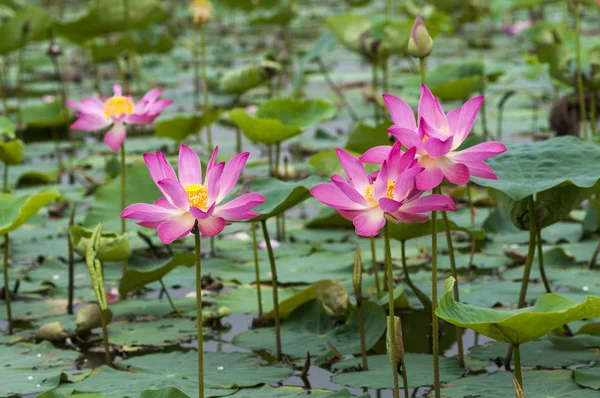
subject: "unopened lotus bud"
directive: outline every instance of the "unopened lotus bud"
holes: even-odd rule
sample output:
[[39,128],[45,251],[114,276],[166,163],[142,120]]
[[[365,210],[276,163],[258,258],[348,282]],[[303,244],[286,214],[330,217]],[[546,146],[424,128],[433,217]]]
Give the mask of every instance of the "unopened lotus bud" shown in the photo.
[[396,350],[396,361],[398,365],[402,365],[404,358],[404,350],[402,329],[401,325],[400,318],[394,315],[395,329],[395,338],[393,339],[393,343],[391,338],[390,333],[391,328],[389,327],[390,321],[390,316],[387,316],[387,322],[388,326],[386,334],[386,346],[388,355],[392,364],[392,353],[391,344],[393,344],[395,344]]
[[356,299],[358,307],[360,307],[362,302],[362,269],[363,265],[361,260],[360,251],[360,247],[357,243],[354,257],[353,278],[353,284],[354,292]]
[[208,21],[211,17],[214,9],[210,1],[208,0],[193,0],[190,5],[190,11],[193,17],[193,23],[204,23]]
[[408,50],[411,56],[418,58],[424,58],[428,56],[432,51],[433,41],[423,21],[422,17],[418,14],[412,27],[408,44]]

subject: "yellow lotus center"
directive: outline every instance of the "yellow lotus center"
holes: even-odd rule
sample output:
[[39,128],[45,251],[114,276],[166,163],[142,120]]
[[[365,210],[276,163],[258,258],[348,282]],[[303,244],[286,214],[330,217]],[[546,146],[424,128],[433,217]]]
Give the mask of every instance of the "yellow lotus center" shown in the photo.
[[131,98],[123,96],[114,96],[105,101],[104,106],[104,113],[106,117],[115,117],[117,118],[123,115],[128,115],[134,112],[135,105]]
[[[377,203],[373,197],[373,194],[374,184],[369,184],[365,189],[364,196],[370,203],[375,204]],[[389,181],[388,179],[387,183],[387,187],[385,195],[385,197],[389,199],[393,199],[394,195],[395,187],[395,181]]]
[[208,200],[208,187],[204,185],[195,184],[184,187],[186,193],[188,197],[189,204],[194,207],[201,208],[206,207]]

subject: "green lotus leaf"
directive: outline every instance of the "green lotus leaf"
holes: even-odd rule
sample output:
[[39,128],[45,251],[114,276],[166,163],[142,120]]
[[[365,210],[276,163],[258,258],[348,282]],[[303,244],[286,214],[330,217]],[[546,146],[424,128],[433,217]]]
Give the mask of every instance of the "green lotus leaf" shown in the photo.
[[374,128],[364,123],[359,123],[353,128],[348,137],[348,140],[345,147],[346,150],[362,154],[373,147],[383,145],[390,145],[390,136],[387,129],[394,123],[386,120]]
[[203,128],[218,121],[222,113],[220,110],[213,109],[200,115],[193,114],[187,115],[177,114],[179,115],[169,118],[159,119],[155,124],[155,134],[159,137],[165,137],[173,139],[174,141],[181,142],[191,135],[196,135],[200,133]]
[[129,32],[122,36],[114,42],[110,42],[100,41],[91,46],[92,57],[96,63],[99,63],[116,60],[131,49],[135,49],[136,55],[155,54],[161,54],[170,52],[174,46],[174,40],[166,30],[149,27],[143,30]]
[[578,385],[596,390],[600,390],[600,367],[593,367],[591,368],[583,368],[575,369],[573,374],[575,381]]
[[275,7],[279,4],[277,0],[263,0],[259,1],[253,0],[217,0],[213,2],[216,7],[221,6],[221,5],[231,9],[238,9],[246,11],[250,11],[262,8],[271,9]]
[[[28,5],[18,10],[7,22],[6,20],[0,28],[0,37],[3,38],[0,44],[0,55],[5,55],[24,46],[30,42],[45,40],[48,36],[48,33],[54,22],[52,18],[42,9],[32,5]],[[27,32],[23,32],[26,25]]]
[[285,6],[283,7],[279,7],[273,11],[267,14],[261,15],[254,18],[249,21],[251,25],[277,25],[282,26],[289,25],[290,22],[295,19],[298,14],[297,10],[293,7],[289,6]]
[[[126,3],[122,2],[115,2],[112,0],[100,0],[90,4],[91,5],[86,14],[76,20],[61,24],[56,28],[59,34],[76,43],[81,44],[93,38],[116,32],[121,32],[133,29],[141,29],[153,23],[157,23],[163,21],[167,16],[166,12],[161,6],[161,2],[157,0],[130,0]],[[125,13],[125,5],[129,6],[129,12]]]
[[360,40],[361,36],[372,28],[372,24],[367,18],[351,14],[341,14],[326,18],[323,23],[331,32],[342,45],[351,51],[360,53],[361,49]]
[[[318,153],[311,157],[308,162],[318,170],[318,171],[327,176],[330,176],[334,174],[339,174],[343,173],[343,169],[339,160],[337,154],[336,150],[326,150]],[[347,151],[354,156],[360,156],[360,154],[352,151]]]
[[72,112],[70,108],[64,106],[60,100],[54,100],[56,101],[46,102],[36,105],[34,105],[23,108],[22,113],[23,123],[29,126],[44,128],[63,126],[67,124],[71,118]]
[[123,275],[119,283],[119,293],[122,297],[131,292],[141,288],[146,285],[160,280],[172,270],[179,266],[192,267],[195,263],[195,255],[192,253],[175,253],[173,257],[166,262],[153,269],[140,271],[136,269],[128,268]]
[[[118,234],[110,232],[102,233],[99,241],[99,245],[97,253],[97,258],[101,261],[120,261],[127,260],[131,255],[132,251],[130,241],[127,234]],[[92,230],[76,225],[70,227],[70,236],[74,249],[80,256],[84,257],[93,232]]]
[[436,315],[450,323],[462,327],[472,329],[481,334],[493,339],[515,345],[523,344],[540,338],[560,326],[576,320],[600,316],[600,297],[588,296],[584,303],[575,303],[556,294],[545,294],[540,297],[534,306],[516,310],[497,310],[470,305],[455,301],[452,294],[455,279],[451,277],[446,280],[445,287],[446,291],[440,300]]
[[257,118],[277,119],[287,126],[294,126],[304,130],[311,128],[319,123],[330,119],[335,116],[336,110],[334,106],[324,100],[312,99],[274,98],[261,104],[256,113]]
[[230,117],[238,126],[246,137],[250,140],[268,145],[278,143],[298,135],[302,133],[302,129],[296,126],[285,126],[280,120],[271,118],[260,118],[249,115],[242,109],[235,109],[230,112]]
[[262,61],[259,63],[255,63],[247,64],[237,68],[228,71],[219,79],[219,88],[224,92],[230,94],[242,94],[264,83],[279,73],[281,69],[281,65],[279,63],[271,61]]
[[482,90],[484,82],[484,67],[482,63],[478,61],[462,61],[440,66],[432,70],[427,72],[427,85],[435,96],[442,100],[463,100]]
[[[391,238],[400,241],[405,241],[411,239],[431,235],[432,222],[430,218],[427,222],[423,223],[409,223],[411,224],[401,223],[396,224],[388,222],[390,235]],[[471,231],[470,229],[458,226],[455,222],[449,220],[450,230],[456,230],[465,232],[473,236],[478,239],[483,239],[483,231]],[[439,233],[445,231],[445,225],[442,219],[437,219],[437,229]]]
[[18,139],[14,139],[6,142],[0,140],[0,160],[7,165],[16,165],[21,163],[24,157],[25,145],[22,140]]
[[16,128],[15,127],[11,120],[5,117],[1,116],[0,117],[0,138],[4,137],[10,140],[16,138],[15,135]]
[[31,195],[27,194],[16,195],[14,194],[0,194],[0,235],[5,235],[15,230],[38,212],[42,208],[61,196],[60,193],[56,188],[47,188]]
[[265,196],[266,200],[260,205],[253,209],[253,210],[261,214],[250,221],[262,221],[281,213],[293,207],[311,197],[310,189],[322,182],[322,179],[316,176],[311,176],[303,180],[290,182],[281,181],[274,178],[264,178],[256,180],[252,183],[252,191],[259,192]]

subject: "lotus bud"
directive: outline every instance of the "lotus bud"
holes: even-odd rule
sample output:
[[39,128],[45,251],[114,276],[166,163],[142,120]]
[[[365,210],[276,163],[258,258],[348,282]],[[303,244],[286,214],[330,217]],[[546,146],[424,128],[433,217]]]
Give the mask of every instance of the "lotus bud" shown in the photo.
[[214,10],[210,0],[193,0],[190,5],[190,11],[193,17],[193,23],[204,23],[208,21],[211,17]]
[[353,284],[354,292],[356,299],[358,308],[362,303],[362,269],[363,265],[361,260],[360,251],[360,247],[357,243],[354,257],[353,278]]
[[418,14],[412,27],[408,44],[408,51],[410,55],[416,58],[424,58],[428,56],[432,51],[433,41],[426,27],[420,14]]
[[[404,358],[404,350],[402,328],[400,318],[396,316],[394,316],[393,322],[395,322],[395,337],[392,343],[392,339],[390,335],[390,329],[389,325],[387,329],[386,340],[386,347],[389,358],[392,363],[392,354],[391,343],[396,345],[396,361],[398,365],[402,365]],[[390,325],[390,315],[387,318],[387,324]]]

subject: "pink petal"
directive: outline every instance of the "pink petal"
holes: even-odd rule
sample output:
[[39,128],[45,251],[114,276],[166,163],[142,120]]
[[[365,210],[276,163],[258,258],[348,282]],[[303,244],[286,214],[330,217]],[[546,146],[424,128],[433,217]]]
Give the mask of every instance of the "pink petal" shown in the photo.
[[458,128],[456,131],[452,131],[452,133],[456,138],[455,146],[456,148],[467,138],[477,117],[477,115],[482,105],[484,97],[482,96],[472,98],[465,103],[461,108],[461,110]]
[[400,143],[408,149],[416,148],[417,153],[421,154],[423,149],[422,148],[422,137],[416,131],[400,128],[391,127],[388,130],[389,133],[398,139]]
[[452,159],[457,161],[464,162],[468,162],[484,160],[498,155],[506,151],[507,149],[505,145],[500,142],[485,142],[452,154]]
[[[449,127],[449,131],[450,131],[452,135],[457,136],[456,135],[460,128],[460,117],[462,109],[463,108],[459,107],[450,111],[446,116],[448,121]],[[456,148],[457,146],[458,138],[456,136],[454,142]]]
[[165,244],[169,244],[176,240],[187,236],[191,231],[195,224],[195,219],[188,213],[184,213],[179,216],[161,223],[157,228],[157,233],[161,241]]
[[179,209],[186,211],[188,211],[189,207],[188,197],[186,192],[178,181],[174,179],[165,179],[158,181],[158,185],[169,202]]
[[104,103],[99,99],[95,97],[89,97],[84,99],[79,103],[68,100],[64,103],[77,111],[81,113],[88,114],[95,114],[101,117],[106,118],[104,114]]
[[126,127],[121,123],[117,123],[105,134],[104,139],[105,144],[109,147],[114,151],[118,151],[121,147],[126,138]]
[[214,167],[218,153],[218,147],[217,145],[214,149],[210,159],[207,165],[207,173],[208,175],[208,171],[213,167]]
[[415,177],[425,169],[421,167],[413,167],[409,169],[402,172],[400,176],[396,181],[394,195],[394,199],[401,201],[407,198],[408,195],[413,191],[415,183]]
[[438,164],[431,162],[424,163],[420,161],[419,164],[424,167],[424,170],[420,173],[415,178],[417,189],[422,191],[426,191],[431,190],[441,184],[444,176]]
[[160,96],[162,93],[163,89],[161,88],[154,88],[156,89],[152,89],[145,94],[140,101],[146,101],[149,103],[155,102]]
[[412,130],[416,130],[417,127],[414,114],[410,106],[406,102],[399,98],[389,94],[384,94],[382,96],[394,123],[395,127],[411,129]]
[[361,162],[365,163],[374,164],[381,164],[388,158],[390,150],[391,150],[392,146],[376,146],[368,150],[359,158]]
[[422,137],[432,138],[436,138],[443,141],[447,139],[450,135],[449,130],[445,131],[441,131],[430,125],[427,120],[421,118],[419,122],[419,129]]
[[111,124],[111,120],[99,115],[91,113],[83,113],[78,116],[76,121],[70,127],[75,130],[86,131],[95,131],[100,130],[105,128]]
[[346,182],[341,175],[336,174],[331,177],[332,182],[351,200],[356,203],[366,207],[366,206],[370,206],[368,201],[364,198],[363,194],[358,192],[355,188]]
[[153,203],[154,205],[159,206],[166,209],[171,210],[178,210],[178,208],[174,206],[168,201],[166,197],[161,197]]
[[116,83],[113,86],[113,90],[114,94],[112,95],[117,96],[122,96],[122,90],[120,84]]
[[388,185],[388,169],[387,162],[388,161],[384,162],[377,178],[375,181],[374,186],[372,192],[372,196],[375,201],[379,201],[380,198],[385,197],[387,191]]
[[310,189],[310,193],[320,202],[339,211],[341,210],[345,211],[362,210],[366,207],[353,201],[349,198],[333,183],[323,183],[325,184],[320,184]]
[[153,117],[153,119],[159,116],[162,111],[173,103],[173,100],[167,99],[162,99],[153,103],[148,107],[147,112],[149,114]]
[[248,193],[234,199],[223,205],[219,206],[215,209],[214,215],[229,221],[240,221],[253,218],[259,214],[251,210],[255,207],[261,204],[265,201],[265,197],[258,193]]
[[184,187],[192,185],[202,185],[202,172],[200,160],[196,152],[191,149],[187,146],[182,144],[180,148],[178,160],[178,173],[180,182]]
[[126,116],[125,121],[127,124],[134,125],[141,125],[150,123],[156,118],[152,116],[147,114],[131,114]]
[[189,209],[190,214],[196,219],[199,220],[203,220],[211,216],[213,213],[215,209],[215,204],[214,202],[206,212],[196,207],[190,206]]
[[362,164],[359,159],[353,156],[341,149],[336,149],[337,155],[351,185],[355,188],[360,192],[364,192],[365,188],[369,185],[369,181],[366,173]]
[[342,210],[336,209],[337,212],[343,217],[348,220],[353,221],[356,217],[364,212],[364,210]]
[[404,170],[400,168],[402,161],[402,157],[401,144],[398,140],[393,146],[391,150],[387,159],[388,169],[388,179],[395,182],[399,174]]
[[158,151],[154,154],[148,153],[143,154],[143,158],[146,164],[152,179],[158,187],[158,181],[165,179],[177,180],[177,177],[172,167],[168,162],[166,158],[162,152]]
[[177,210],[166,209],[162,207],[153,204],[137,203],[138,204],[133,204],[125,208],[121,213],[122,218],[134,219],[142,221],[163,221],[178,215],[180,212]]
[[425,119],[431,126],[438,130],[447,130],[449,127],[445,114],[438,100],[433,95],[426,85],[422,83],[421,88],[421,95],[418,108],[418,119],[420,124],[421,118]]
[[379,202],[379,206],[384,212],[389,213],[393,213],[395,212],[401,207],[402,203],[392,199],[386,198],[380,198],[378,204]]
[[470,178],[469,168],[465,164],[459,163],[455,163],[451,161],[448,161],[441,165],[441,170],[445,178],[450,182],[457,185],[464,185],[468,183]]
[[225,228],[226,224],[225,218],[217,217],[212,216],[204,220],[198,220],[198,226],[202,236],[213,236],[218,234]]
[[208,197],[207,202],[210,204],[214,203],[219,196],[222,176],[225,165],[225,162],[220,162],[213,167],[209,170],[207,170],[206,183],[208,190]]
[[378,206],[367,211],[362,212],[354,218],[353,223],[355,227],[355,231],[357,235],[364,236],[376,236],[384,225],[386,221],[384,215],[384,213]]
[[397,212],[393,214],[394,219],[395,218],[401,222],[406,223],[423,223],[428,221],[428,216],[426,215],[414,213]]
[[218,195],[216,201],[219,202],[225,198],[234,187],[245,165],[250,154],[249,152],[245,152],[237,155],[232,158],[225,166],[223,170],[222,177],[220,184],[220,190]]
[[423,196],[410,201],[403,204],[400,210],[401,212],[412,213],[423,213],[435,210],[455,210],[456,208],[454,203],[452,199],[444,195],[438,194],[433,194],[431,195]]
[[478,161],[474,162],[467,162],[463,163],[468,167],[470,175],[476,177],[496,180],[498,178],[492,168],[483,161]]
[[431,158],[439,158],[445,156],[450,151],[452,147],[453,137],[451,136],[447,136],[444,141],[436,138],[430,138],[425,141],[423,145],[425,150]]

